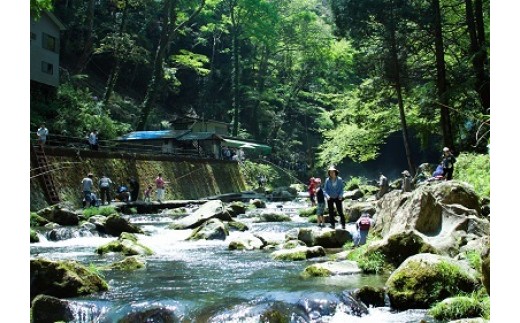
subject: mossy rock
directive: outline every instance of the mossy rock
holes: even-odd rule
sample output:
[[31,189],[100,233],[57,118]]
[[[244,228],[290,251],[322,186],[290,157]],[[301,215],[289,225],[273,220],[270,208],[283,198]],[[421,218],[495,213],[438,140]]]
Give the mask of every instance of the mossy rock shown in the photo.
[[109,270],[114,270],[131,271],[144,268],[146,267],[146,263],[143,260],[136,256],[130,256],[128,257],[127,257],[121,261],[114,263],[111,264],[104,268],[102,269]]
[[244,203],[239,201],[235,201],[237,202],[233,202],[226,206],[226,209],[231,217],[235,217],[241,214],[245,214],[245,213],[247,209]]
[[249,230],[248,226],[245,224],[241,222],[235,221],[230,221],[226,223],[226,226],[229,231],[238,231],[243,232]]
[[313,264],[305,268],[304,271],[301,276],[304,278],[315,277],[327,277],[332,276],[332,272],[329,270],[325,268]]
[[139,310],[133,311],[122,318],[117,323],[124,323],[147,322],[160,322],[169,323],[180,322],[182,319],[178,318],[173,310],[169,308],[160,306],[162,307],[155,307]]
[[105,227],[106,232],[111,235],[116,236],[120,236],[122,232],[137,233],[144,233],[141,229],[135,225],[130,223],[124,218],[117,214],[113,214],[108,216],[106,220]]
[[134,235],[126,233],[124,233],[116,240],[108,243],[97,248],[96,252],[101,255],[111,252],[117,252],[121,253],[126,256],[143,255],[152,255],[153,251],[149,248],[139,243]]
[[317,223],[317,215],[312,215],[308,217],[307,220],[310,223]]
[[278,252],[273,253],[273,259],[275,260],[288,261],[298,261],[305,260],[307,259],[306,252],[304,251],[299,251],[297,252],[292,252],[276,253]]
[[74,322],[74,315],[73,311],[69,305],[69,302],[52,296],[40,294],[34,298],[31,304],[31,322]]
[[298,213],[300,217],[309,217],[316,214],[317,208],[318,207],[314,206],[309,208],[300,209]]
[[39,239],[38,233],[34,230],[31,229],[30,232],[30,243],[33,243],[41,241]]
[[299,261],[308,259],[312,258],[325,256],[325,251],[323,247],[319,246],[313,247],[298,247],[290,249],[285,249],[273,252],[271,257],[275,260],[292,261]]
[[486,306],[489,306],[489,303],[483,302],[473,297],[461,296],[448,298],[438,303],[427,312],[436,319],[443,322],[467,318],[473,318],[482,317],[486,315],[485,313],[489,312],[489,308],[486,309]]
[[35,212],[31,212],[30,215],[30,225],[31,227],[44,226],[50,222],[50,221],[45,218],[44,217],[39,215]]
[[386,292],[384,288],[365,285],[359,289],[355,290],[353,295],[367,306],[380,307],[385,307],[385,296]]
[[108,284],[99,275],[83,265],[75,261],[53,261],[42,259],[30,260],[31,284],[31,300],[36,296],[40,294],[44,294],[57,297],[73,297],[95,293],[108,290]]
[[289,240],[285,242],[282,247],[284,249],[291,249],[302,246],[306,246],[305,242],[304,242],[300,240]]
[[410,230],[389,236],[386,240],[381,242],[378,246],[373,246],[368,249],[372,252],[381,252],[385,257],[386,262],[390,263],[395,267],[397,267],[409,257],[417,254],[424,253],[438,254],[438,251],[415,232]]
[[288,222],[292,221],[290,217],[290,216],[287,215],[282,213],[262,213],[256,222]]
[[478,283],[475,277],[476,272],[468,266],[457,262],[448,257],[430,254],[419,254],[409,258],[400,265],[398,269],[394,271],[387,281],[386,286],[392,307],[398,310],[404,310],[412,308],[428,308],[435,303],[440,300],[463,293],[468,293],[474,291]]

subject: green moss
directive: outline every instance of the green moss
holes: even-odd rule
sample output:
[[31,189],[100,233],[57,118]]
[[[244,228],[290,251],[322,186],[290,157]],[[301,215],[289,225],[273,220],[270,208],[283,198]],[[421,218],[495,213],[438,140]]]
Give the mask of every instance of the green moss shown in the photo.
[[91,207],[83,210],[83,214],[87,219],[93,216],[98,215],[108,216],[115,213],[117,214],[115,207],[111,206],[103,206],[99,207]]
[[332,272],[326,268],[320,267],[316,265],[313,265],[306,267],[304,271],[301,275],[302,278],[317,277],[328,277],[332,275]]
[[300,217],[308,217],[316,214],[317,207],[316,206],[312,207],[303,209],[300,209],[298,213]]
[[130,256],[132,257],[127,257],[121,261],[109,265],[109,266],[102,268],[105,270],[115,270],[130,271],[140,269],[145,267],[145,263],[139,260],[140,259],[134,256]]
[[290,319],[279,311],[274,309],[270,309],[263,313],[260,317],[260,322],[263,323],[286,323],[290,322]]
[[429,314],[433,316],[436,320],[447,321],[456,320],[466,318],[485,317],[489,312],[489,301],[481,301],[475,298],[466,296],[460,296],[456,297],[453,297],[438,303],[429,310]]
[[260,222],[290,222],[291,220],[290,216],[280,213],[263,213],[259,218],[257,221]]
[[226,224],[227,225],[229,229],[228,230],[240,231],[243,232],[248,230],[249,229],[247,225],[241,222],[235,221],[231,221]]
[[469,263],[472,268],[476,270],[479,274],[480,275],[482,275],[482,258],[480,252],[473,250],[472,251],[468,251],[464,254]]
[[457,161],[454,166],[454,171],[453,178],[459,180],[466,182],[471,185],[472,185],[476,193],[481,197],[490,197],[490,158],[489,154],[462,153],[457,157]]
[[305,260],[307,259],[305,251],[300,251],[296,252],[284,253],[276,254],[273,256],[274,260],[289,261],[298,261]]
[[30,226],[32,227],[43,226],[49,223],[49,221],[43,217],[38,215],[36,212],[30,212]]
[[38,235],[36,231],[31,229],[30,232],[30,241],[31,243],[35,242],[39,242],[39,238]]
[[317,223],[317,215],[312,215],[307,218],[307,219],[309,223]]

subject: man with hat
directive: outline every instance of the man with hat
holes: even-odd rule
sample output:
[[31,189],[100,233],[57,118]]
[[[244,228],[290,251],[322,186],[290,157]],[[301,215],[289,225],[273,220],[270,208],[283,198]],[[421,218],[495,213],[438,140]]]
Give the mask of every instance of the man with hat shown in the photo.
[[334,206],[336,210],[340,217],[341,224],[343,229],[345,229],[345,218],[343,212],[343,203],[342,205],[343,198],[344,182],[341,177],[338,176],[339,172],[334,166],[330,166],[328,170],[328,176],[326,180],[323,188],[325,197],[327,200],[327,204],[329,212],[329,219],[332,228],[335,228],[335,213]]

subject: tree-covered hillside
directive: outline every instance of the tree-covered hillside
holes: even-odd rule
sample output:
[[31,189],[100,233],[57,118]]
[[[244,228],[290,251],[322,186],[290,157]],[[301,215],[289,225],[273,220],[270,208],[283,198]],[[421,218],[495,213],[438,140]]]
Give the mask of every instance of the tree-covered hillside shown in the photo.
[[[409,167],[413,170],[418,162],[412,159],[417,151],[429,146],[451,146],[456,152],[469,151],[484,152],[489,140],[489,20],[490,0],[431,0],[425,1],[393,0],[74,0],[31,1],[31,16],[36,20],[41,10],[50,10],[67,26],[60,39],[61,85],[54,95],[45,95],[31,83],[31,131],[44,121],[52,132],[78,136],[97,127],[106,140],[132,130],[159,129],[175,117],[190,114],[229,123],[233,136],[260,140],[272,146],[274,155],[305,160],[312,166],[320,167],[345,160],[366,161],[376,159],[388,137],[397,132],[401,133]],[[422,147],[409,144],[413,135]]]

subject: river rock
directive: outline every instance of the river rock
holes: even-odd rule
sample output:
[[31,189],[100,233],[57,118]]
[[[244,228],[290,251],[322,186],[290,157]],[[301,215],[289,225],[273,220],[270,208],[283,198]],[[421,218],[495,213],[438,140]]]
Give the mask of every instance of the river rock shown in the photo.
[[74,297],[108,290],[108,285],[99,275],[93,272],[83,265],[75,261],[53,261],[42,259],[35,259],[30,261],[30,294],[31,300],[39,294],[44,294],[57,297]]
[[247,209],[244,203],[239,201],[235,202],[233,202],[227,205],[226,208],[227,212],[229,213],[231,217],[235,217],[241,214],[245,214]]
[[258,199],[254,199],[249,202],[257,208],[266,208],[266,204],[265,201]]
[[325,256],[325,250],[320,246],[313,247],[298,247],[290,249],[285,249],[273,252],[271,255],[274,260],[294,260],[292,261],[304,260],[312,258]]
[[414,308],[428,308],[432,305],[440,300],[456,295],[463,292],[470,292],[474,291],[477,285],[476,272],[472,269],[464,262],[459,262],[445,256],[430,254],[419,254],[410,257],[403,262],[391,275],[385,285],[387,289],[392,308],[399,310],[404,310]]
[[[374,230],[376,234],[386,237],[405,231],[412,230],[440,253],[454,256],[459,252],[461,232],[472,233],[481,236],[489,235],[489,225],[487,220],[479,216],[478,211],[469,207],[478,207],[478,197],[468,185],[454,181],[442,181],[435,183],[425,183],[410,193],[402,193],[398,191],[393,191],[385,194],[379,202],[376,214]],[[453,192],[462,195],[459,197],[455,196]],[[444,204],[448,202],[461,204]]]
[[357,200],[363,197],[364,196],[363,192],[359,189],[353,189],[355,190],[345,191],[342,198],[352,200]]
[[200,239],[209,240],[225,240],[229,233],[228,229],[226,227],[223,222],[216,218],[212,218],[207,221],[202,225],[193,231],[188,240],[202,240]]
[[362,272],[358,265],[356,261],[343,260],[345,261],[331,261],[320,263],[316,263],[306,267],[304,271],[304,275],[313,276],[321,276],[344,275],[348,275],[357,274]]
[[173,310],[165,307],[152,307],[127,314],[127,315],[119,320],[118,319],[118,323],[124,323],[147,322],[175,323],[181,322],[181,319],[177,317],[177,316]]
[[340,248],[347,242],[352,240],[352,235],[348,231],[340,229],[322,228],[310,227],[312,228],[300,228],[297,236],[298,240],[305,242],[307,246],[321,246],[325,248]]
[[38,242],[40,241],[39,238],[38,234],[35,230],[31,229],[30,232],[30,243]]
[[288,222],[292,221],[290,217],[284,213],[280,212],[264,211],[264,213],[263,211],[255,222]]
[[130,223],[124,218],[117,214],[112,214],[107,217],[105,225],[105,232],[113,236],[120,236],[122,232],[135,233],[144,233],[141,229],[135,225]]
[[69,208],[61,207],[57,204],[56,206],[48,207],[38,211],[37,214],[45,218],[51,222],[57,223],[61,225],[67,226],[71,226],[78,225],[79,221],[78,213],[77,214]]
[[214,218],[218,219],[222,221],[232,221],[232,218],[228,212],[226,212],[222,201],[218,200],[210,200],[202,205],[194,212],[188,216],[182,219],[174,221],[168,228],[182,230],[187,229],[191,229],[195,228],[199,226],[210,219]]
[[141,257],[137,256],[129,256],[118,262],[113,263],[102,269],[113,270],[119,270],[130,271],[144,268],[146,267],[146,263]]
[[367,315],[368,313],[368,309],[363,302],[362,302],[354,296],[352,291],[346,291],[341,294],[340,299],[343,304],[345,304],[345,312],[350,315],[359,316]]
[[153,251],[149,248],[139,243],[137,237],[134,235],[129,233],[123,232],[117,240],[108,243],[97,248],[96,252],[101,255],[110,252],[119,252],[126,256],[143,255],[152,255]]
[[238,231],[243,232],[249,230],[248,226],[245,224],[241,222],[237,221],[230,221],[225,223],[226,227],[229,231]]
[[385,300],[386,292],[384,288],[365,285],[358,289],[353,292],[353,296],[363,302],[366,306],[381,307],[385,307]]
[[362,213],[369,213],[371,217],[376,213],[376,201],[360,202],[355,202],[349,203],[345,203],[345,215],[349,217],[347,218],[348,222],[353,222],[357,221],[360,217]]
[[69,302],[52,296],[46,295],[37,295],[33,300],[31,306],[31,322],[45,323],[64,322],[72,322],[74,319],[74,315],[72,310],[69,305]]
[[244,233],[237,236],[232,240],[231,240],[229,244],[228,249],[233,250],[256,250],[261,249],[267,245],[267,243],[258,237],[250,233]]
[[322,322],[322,317],[327,316],[329,317],[335,314],[338,302],[338,299],[310,299],[306,298],[298,300],[297,306],[307,315],[308,321],[313,322]]
[[428,243],[415,231],[411,230],[408,230],[403,232],[391,235],[384,239],[371,244],[367,250],[367,253],[374,252],[378,252],[384,255],[386,261],[390,263],[395,267],[397,267],[409,257],[421,253],[437,253],[436,249]]
[[282,249],[291,249],[302,246],[308,246],[303,241],[296,239],[286,241],[282,246]]

